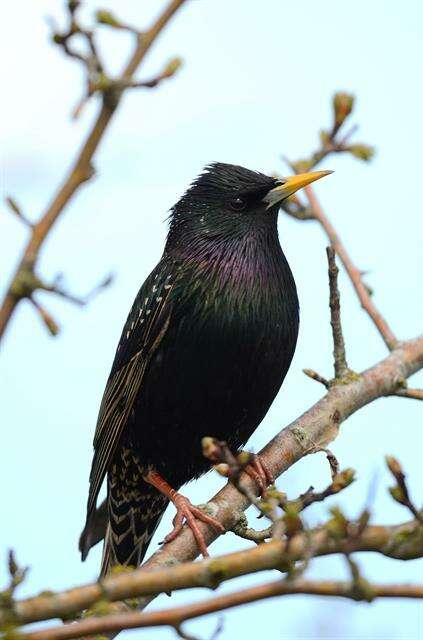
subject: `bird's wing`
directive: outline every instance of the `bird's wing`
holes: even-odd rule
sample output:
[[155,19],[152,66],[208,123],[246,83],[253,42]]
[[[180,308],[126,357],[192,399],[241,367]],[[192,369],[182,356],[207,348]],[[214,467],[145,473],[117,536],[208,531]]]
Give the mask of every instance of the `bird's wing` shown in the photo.
[[90,486],[87,509],[89,515],[94,510],[97,496],[141,386],[143,377],[151,357],[159,345],[169,325],[171,310],[169,299],[174,283],[175,271],[172,263],[162,260],[142,286],[133,304],[121,336],[112,368],[104,393],[100,408],[94,439],[94,454],[90,477]]

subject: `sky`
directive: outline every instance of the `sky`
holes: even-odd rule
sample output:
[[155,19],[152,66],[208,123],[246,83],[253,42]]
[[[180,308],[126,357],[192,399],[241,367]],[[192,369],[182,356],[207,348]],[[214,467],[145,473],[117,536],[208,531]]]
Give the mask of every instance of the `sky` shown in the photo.
[[[47,280],[62,272],[71,292],[85,294],[110,271],[116,274],[114,285],[83,310],[47,295],[39,296],[62,327],[58,338],[50,338],[29,304],[21,304],[8,330],[0,355],[1,495],[2,510],[0,544],[3,577],[7,549],[14,547],[19,561],[32,568],[21,595],[49,588],[65,588],[95,579],[101,551],[98,547],[81,565],[76,542],[84,520],[92,439],[99,403],[122,326],[136,292],[160,256],[166,232],[166,213],[206,163],[218,160],[268,172],[287,172],[281,157],[302,158],[315,148],[320,128],[330,125],[330,99],[335,90],[346,90],[358,96],[354,119],[360,126],[355,140],[375,145],[378,153],[368,166],[348,157],[332,157],[321,167],[335,170],[334,175],[315,186],[318,197],[374,291],[374,300],[400,338],[415,337],[421,330],[422,307],[421,210],[422,89],[421,78],[423,6],[420,0],[357,2],[326,0],[315,2],[189,0],[157,41],[138,77],[149,78],[174,56],[182,57],[185,65],[175,77],[155,90],[134,90],[124,98],[94,161],[98,176],[77,193],[46,242],[39,267]],[[83,90],[81,70],[50,43],[48,17],[63,25],[62,4],[53,0],[14,0],[0,26],[2,94],[0,105],[1,196],[13,195],[31,220],[37,220],[66,172],[99,106],[93,99],[76,123],[69,117]],[[407,470],[411,492],[417,502],[421,499],[421,408],[416,401],[387,397],[365,408],[346,422],[332,448],[343,468],[354,467],[358,480],[340,496],[308,510],[306,520],[311,526],[326,519],[329,507],[339,503],[352,518],[368,504],[374,522],[390,524],[408,520],[409,514],[387,496],[390,480],[383,463],[384,454],[395,454]],[[242,636],[249,640],[264,632],[283,640],[417,640],[423,637],[423,609],[417,601],[392,600],[365,604],[303,596],[281,598],[224,613],[221,640]],[[308,366],[329,377],[332,365],[324,234],[314,223],[300,223],[280,215],[280,238],[296,279],[301,305],[301,328],[297,351],[284,386],[248,447],[255,451],[322,395],[322,388],[301,373]],[[358,303],[347,277],[341,272],[342,315],[349,363],[354,370],[361,371],[387,355],[385,345]],[[3,205],[0,217],[0,293],[4,292],[28,233]],[[422,575],[422,561],[400,562],[369,554],[356,556],[367,579],[382,582],[414,582]],[[278,480],[278,486],[292,498],[309,487],[324,488],[330,480],[324,455],[305,458]],[[148,25],[164,3],[108,0],[103,4],[88,0],[83,4],[87,20],[97,7],[111,9],[124,20],[140,26]],[[134,44],[126,34],[104,31],[99,42],[110,72],[117,73]],[[344,558],[315,559],[308,574],[314,578],[347,578]],[[184,490],[193,502],[205,502],[223,483],[216,474],[209,474]],[[206,593],[191,591],[157,598],[152,609],[207,597]],[[229,533],[212,546],[211,553],[220,554],[249,546]],[[188,623],[187,631],[209,638],[218,617]],[[262,573],[221,586],[222,593],[273,578]],[[173,630],[129,631],[127,636],[165,640],[175,637]],[[169,508],[150,549],[154,551],[169,528],[174,513]],[[422,385],[422,375],[411,382]]]

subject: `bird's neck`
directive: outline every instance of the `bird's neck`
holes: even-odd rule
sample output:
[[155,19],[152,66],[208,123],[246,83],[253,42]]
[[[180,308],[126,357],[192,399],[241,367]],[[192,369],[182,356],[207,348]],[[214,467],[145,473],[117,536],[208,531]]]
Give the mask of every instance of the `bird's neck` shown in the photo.
[[284,288],[295,289],[292,275],[280,245],[277,230],[277,222],[276,217],[260,225],[245,226],[220,235],[206,234],[190,234],[188,229],[177,238],[169,237],[165,253],[170,257],[182,263],[193,272],[195,278],[202,279],[207,287],[211,282],[215,288],[229,289],[242,296],[248,292],[261,295]]

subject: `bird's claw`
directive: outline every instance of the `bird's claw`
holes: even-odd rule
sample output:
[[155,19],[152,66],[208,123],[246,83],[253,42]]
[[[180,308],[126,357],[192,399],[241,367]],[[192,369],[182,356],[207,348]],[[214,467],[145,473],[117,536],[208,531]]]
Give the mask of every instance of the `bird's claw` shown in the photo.
[[263,496],[269,486],[274,484],[274,478],[270,472],[266,465],[257,454],[252,454],[252,458],[250,462],[244,470],[256,483],[258,487],[261,498]]
[[226,532],[223,526],[218,520],[207,514],[202,510],[194,505],[184,496],[177,494],[172,500],[177,510],[175,517],[173,519],[173,530],[164,538],[163,543],[167,543],[173,541],[180,533],[185,523],[188,525],[192,532],[203,557],[209,557],[204,537],[197,523],[197,519],[207,524],[214,528],[219,533]]

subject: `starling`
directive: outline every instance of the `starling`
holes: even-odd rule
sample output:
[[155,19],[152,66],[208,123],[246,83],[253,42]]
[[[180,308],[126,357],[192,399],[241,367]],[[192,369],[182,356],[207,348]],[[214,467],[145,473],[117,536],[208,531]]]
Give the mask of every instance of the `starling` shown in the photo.
[[[105,574],[116,564],[139,566],[169,501],[175,504],[177,511],[172,532],[165,540],[175,538],[185,521],[190,527],[204,556],[208,551],[197,525],[198,518],[221,530],[221,525],[178,493],[179,487],[207,472],[211,464],[202,456],[201,439],[208,435],[224,441],[236,453],[247,441],[265,416],[284,380],[295,350],[299,323],[299,307],[295,283],[278,238],[277,215],[282,201],[297,190],[330,172],[320,171],[279,179],[230,164],[214,163],[208,166],[171,210],[169,229],[163,256],[139,290],[123,330],[101,404],[95,435],[86,524],[79,542],[83,560],[93,544],[105,537],[101,574]],[[107,474],[107,502],[96,509],[97,496]],[[259,462],[253,474],[269,479]]]

